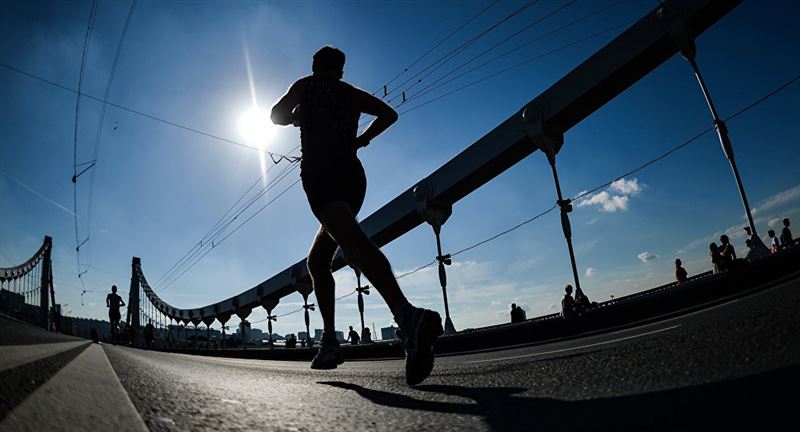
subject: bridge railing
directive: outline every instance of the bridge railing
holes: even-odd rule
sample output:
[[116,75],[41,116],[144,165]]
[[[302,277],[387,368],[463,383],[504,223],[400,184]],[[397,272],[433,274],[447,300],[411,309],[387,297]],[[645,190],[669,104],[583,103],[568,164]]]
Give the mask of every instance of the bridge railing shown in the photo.
[[58,311],[50,305],[55,305],[52,271],[51,253],[52,249],[52,237],[45,236],[42,246],[25,262],[17,266],[6,268],[0,268],[0,313],[8,315],[40,326],[49,330],[51,322],[57,322]]

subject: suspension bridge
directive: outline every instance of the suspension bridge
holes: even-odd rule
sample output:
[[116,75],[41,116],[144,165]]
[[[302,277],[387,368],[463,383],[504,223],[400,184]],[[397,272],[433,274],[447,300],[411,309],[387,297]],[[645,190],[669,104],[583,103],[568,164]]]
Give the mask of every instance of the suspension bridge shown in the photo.
[[[309,371],[306,365],[315,348],[277,348],[272,341],[272,321],[302,312],[310,345],[313,290],[304,259],[232,297],[201,307],[186,308],[167,303],[146,279],[146,258],[132,257],[122,345],[98,345],[66,334],[86,336],[91,327],[102,340],[101,323],[83,323],[63,316],[55,299],[51,254],[53,239],[46,237],[40,249],[18,267],[0,269],[0,309],[2,329],[0,430],[31,430],[46,427],[58,430],[195,430],[199,429],[358,430],[452,429],[458,430],[605,429],[686,429],[698,427],[762,427],[790,419],[789,399],[780,395],[793,390],[800,371],[799,324],[793,314],[800,305],[798,265],[800,247],[794,242],[766,258],[730,272],[697,274],[680,284],[673,283],[598,303],[575,320],[558,314],[534,317],[523,322],[459,331],[448,306],[448,268],[456,256],[498,238],[550,212],[558,211],[575,287],[581,289],[569,215],[578,200],[677,151],[709,133],[716,132],[751,230],[757,232],[726,123],[798,81],[799,75],[725,119],[719,115],[696,58],[695,39],[738,5],[739,1],[669,0],[659,5],[476,142],[363,220],[360,226],[380,248],[423,224],[429,225],[436,242],[435,258],[408,274],[436,265],[445,315],[445,333],[437,343],[437,365],[429,381],[412,388],[402,385],[402,347],[393,340],[344,348],[348,362],[334,372]],[[565,133],[675,55],[684,56],[710,112],[712,126],[662,155],[602,185],[572,197],[563,196],[557,164]],[[538,150],[546,156],[552,173],[555,205],[516,226],[452,253],[446,253],[445,223],[458,216],[452,206]],[[226,325],[234,315],[244,324],[257,308],[265,310],[270,349],[224,346]],[[364,332],[364,296],[370,293],[358,270],[339,254],[331,265],[334,271],[350,266],[356,275],[357,306]],[[304,306],[292,311],[281,311],[281,301],[300,294]],[[146,324],[155,327],[153,350],[143,350]],[[219,345],[211,345],[211,329],[217,322],[223,333]],[[164,287],[185,271],[179,268],[161,281]],[[297,162],[285,155],[270,154],[275,162]],[[180,262],[188,263],[200,251],[192,250]],[[201,345],[200,324],[205,325],[205,343]]]

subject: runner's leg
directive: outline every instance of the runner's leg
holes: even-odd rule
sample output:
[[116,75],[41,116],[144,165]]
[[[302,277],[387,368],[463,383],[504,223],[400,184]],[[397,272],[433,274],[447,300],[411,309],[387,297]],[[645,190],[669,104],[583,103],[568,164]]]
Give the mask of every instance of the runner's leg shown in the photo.
[[323,227],[320,227],[316,235],[309,252],[307,262],[309,273],[311,276],[319,310],[323,320],[323,329],[325,333],[334,334],[335,330],[334,318],[335,312],[335,284],[334,279],[331,273],[331,263],[338,246],[336,242],[331,238]]
[[343,249],[350,259],[354,261],[382,296],[396,318],[400,318],[403,313],[402,309],[409,304],[397,283],[388,260],[376,245],[367,236],[356,221],[355,215],[348,204],[342,201],[338,201],[328,205],[321,211],[319,216],[324,228]]

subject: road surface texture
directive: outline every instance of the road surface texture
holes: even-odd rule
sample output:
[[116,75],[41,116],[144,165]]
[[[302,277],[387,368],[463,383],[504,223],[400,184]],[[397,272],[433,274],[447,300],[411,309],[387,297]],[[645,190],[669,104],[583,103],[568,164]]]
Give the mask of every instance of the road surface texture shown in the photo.
[[[601,334],[533,346],[439,357],[432,376],[416,388],[405,385],[402,360],[350,361],[333,371],[310,371],[308,363],[218,358],[146,351],[132,348],[86,344],[90,348],[70,347],[54,357],[68,366],[49,365],[58,372],[36,390],[25,390],[5,403],[0,431],[23,429],[32,414],[22,409],[57,377],[87,355],[93,357],[82,362],[108,373],[98,352],[104,352],[119,381],[98,378],[84,384],[84,393],[74,394],[75,400],[101,400],[107,417],[118,418],[116,430],[140,430],[143,425],[154,431],[252,430],[304,431],[355,430],[399,431],[526,430],[621,430],[768,429],[785,422],[793,429],[800,372],[800,279],[794,279],[759,292],[681,316]],[[0,371],[4,394],[13,373],[26,364]],[[62,414],[61,430],[81,430],[85,427],[66,428],[74,414]],[[86,405],[72,401],[70,406],[87,409]],[[16,429],[5,429],[11,418]]]

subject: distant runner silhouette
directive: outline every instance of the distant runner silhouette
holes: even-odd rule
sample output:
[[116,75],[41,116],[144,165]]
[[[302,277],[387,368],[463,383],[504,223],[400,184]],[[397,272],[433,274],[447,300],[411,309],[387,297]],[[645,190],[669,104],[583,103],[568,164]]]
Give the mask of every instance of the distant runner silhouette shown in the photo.
[[119,337],[118,332],[118,328],[121,317],[120,311],[120,307],[126,305],[122,299],[117,293],[117,286],[112,284],[112,292],[107,295],[106,302],[109,309],[109,315],[112,337],[112,343],[117,344]]
[[[275,124],[300,126],[301,132],[301,179],[312,211],[321,224],[309,252],[307,262],[324,326],[320,350],[312,362],[311,369],[333,369],[343,362],[334,326],[334,281],[331,271],[331,262],[339,246],[348,260],[358,266],[377,289],[388,305],[401,329],[406,356],[406,380],[409,385],[418,384],[430,374],[434,362],[433,345],[437,336],[443,332],[439,313],[412,306],[401,291],[386,257],[362,230],[356,219],[366,194],[366,177],[356,152],[392,125],[398,118],[397,113],[383,101],[341,80],[345,61],[344,52],[326,45],[313,56],[312,75],[297,80],[271,110],[271,119]],[[377,117],[361,135],[357,135],[358,123],[362,112]]]

